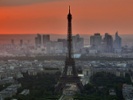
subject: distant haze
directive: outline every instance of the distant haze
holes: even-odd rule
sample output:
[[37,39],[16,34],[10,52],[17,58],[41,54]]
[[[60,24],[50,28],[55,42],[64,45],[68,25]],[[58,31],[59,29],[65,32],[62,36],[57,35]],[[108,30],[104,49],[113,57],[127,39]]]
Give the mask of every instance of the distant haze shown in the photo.
[[[15,43],[16,44],[20,43],[21,38],[22,39],[24,43],[28,43],[29,40],[30,44],[34,44],[35,42],[35,40],[34,40],[36,36],[36,34],[10,34],[6,35],[8,34],[4,35],[3,34],[1,35],[0,36],[0,44],[11,44],[11,40],[13,39]],[[120,36],[122,39],[122,45],[125,46],[123,45],[133,46],[133,35],[120,35]],[[61,35],[59,34],[51,34],[50,37],[52,41],[57,41],[57,39],[60,39],[58,38],[62,39],[66,39],[66,34]],[[89,45],[90,39],[90,35],[86,34],[82,35],[80,33],[80,36],[84,38],[85,42],[84,44],[87,45]],[[104,37],[104,35],[101,36]],[[114,39],[114,34],[113,37]]]

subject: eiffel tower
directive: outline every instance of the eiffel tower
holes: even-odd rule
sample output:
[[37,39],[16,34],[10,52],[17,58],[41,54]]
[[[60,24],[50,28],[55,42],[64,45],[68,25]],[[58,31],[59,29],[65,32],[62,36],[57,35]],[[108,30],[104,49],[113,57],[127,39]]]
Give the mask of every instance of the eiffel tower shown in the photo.
[[68,23],[68,27],[67,42],[67,47],[68,51],[65,62],[65,66],[62,74],[55,88],[55,92],[63,92],[63,90],[66,86],[66,84],[75,84],[79,91],[82,91],[83,87],[83,86],[80,80],[80,76],[79,78],[78,75],[77,70],[75,66],[75,61],[73,57],[72,48],[72,16],[70,12],[70,5],[69,7],[69,12],[67,16]]

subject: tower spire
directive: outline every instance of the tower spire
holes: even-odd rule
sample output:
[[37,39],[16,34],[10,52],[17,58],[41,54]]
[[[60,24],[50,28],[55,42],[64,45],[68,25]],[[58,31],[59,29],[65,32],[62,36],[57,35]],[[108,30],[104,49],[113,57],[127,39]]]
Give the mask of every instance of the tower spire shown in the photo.
[[69,15],[70,13],[70,4],[69,6]]

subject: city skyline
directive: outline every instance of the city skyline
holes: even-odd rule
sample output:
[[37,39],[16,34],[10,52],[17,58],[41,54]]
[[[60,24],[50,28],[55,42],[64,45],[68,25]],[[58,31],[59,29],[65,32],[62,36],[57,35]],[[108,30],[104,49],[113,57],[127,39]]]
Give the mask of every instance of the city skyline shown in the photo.
[[66,31],[67,23],[64,16],[65,16],[67,11],[68,11],[68,6],[71,5],[71,7],[74,19],[73,22],[73,33],[76,34],[78,33],[83,34],[89,34],[98,33],[96,32],[103,34],[107,32],[112,35],[113,34],[117,31],[121,34],[133,34],[132,27],[133,23],[132,16],[133,18],[132,9],[132,5],[133,1],[131,0],[126,0],[128,1],[122,0],[112,0],[108,1],[102,0],[82,0],[84,1],[78,0],[48,0],[37,0],[39,1],[30,0],[26,1],[26,0],[21,1],[15,0],[1,0],[0,3],[0,9],[1,13],[0,20],[1,21],[0,26],[0,34],[28,34],[33,33],[31,34],[41,33],[62,34],[66,34]]

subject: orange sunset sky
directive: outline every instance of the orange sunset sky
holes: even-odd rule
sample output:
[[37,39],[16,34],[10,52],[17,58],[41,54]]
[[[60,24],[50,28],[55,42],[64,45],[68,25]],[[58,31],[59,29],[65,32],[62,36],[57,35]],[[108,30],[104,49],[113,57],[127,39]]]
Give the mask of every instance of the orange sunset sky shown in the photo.
[[133,34],[133,0],[0,0],[0,34],[20,34],[25,33],[23,34],[38,33],[43,33],[62,34],[66,34],[67,32],[67,21],[68,7],[70,4],[71,8],[71,12],[73,16],[73,21],[72,19],[73,25],[73,33],[88,34],[92,34],[98,32],[102,34],[106,32],[113,34],[117,31],[121,34]]

